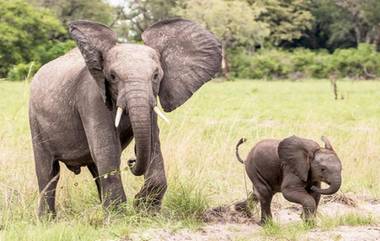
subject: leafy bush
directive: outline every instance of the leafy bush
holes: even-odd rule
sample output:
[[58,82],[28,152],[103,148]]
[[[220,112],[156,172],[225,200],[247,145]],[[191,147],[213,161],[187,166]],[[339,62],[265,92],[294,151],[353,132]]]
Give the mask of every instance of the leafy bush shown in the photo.
[[52,39],[58,39],[66,34],[65,28],[59,20],[49,10],[35,7],[25,0],[16,0],[12,1],[0,1],[0,78],[6,76],[12,66],[21,63],[27,63],[33,61],[40,61],[37,54],[42,47],[51,45]]
[[7,78],[9,80],[15,81],[20,80],[25,80],[28,76],[29,78],[31,77],[36,73],[40,66],[40,64],[35,62],[32,62],[28,63],[21,63],[13,66],[8,73]]
[[[75,47],[74,41],[68,40],[70,41],[61,42],[55,41],[49,45],[43,46],[38,46],[35,50],[35,61],[27,63],[20,63],[12,66],[8,72],[7,79],[12,81],[23,80],[27,77],[29,73],[29,77],[31,77],[37,72],[41,65],[46,63],[64,54],[70,50]],[[30,74],[29,72],[30,68]]]
[[70,40],[64,42],[54,41],[49,44],[45,46],[40,46],[40,47],[36,49],[36,55],[35,59],[38,59],[40,63],[44,64],[64,54],[75,47],[76,46],[74,41]]
[[371,45],[365,44],[360,44],[357,49],[337,49],[332,56],[332,67],[333,69],[339,77],[364,78],[372,78],[380,76],[380,54],[376,52],[375,47]]
[[377,52],[374,46],[367,44],[360,44],[357,49],[339,49],[332,54],[325,51],[314,51],[303,49],[296,49],[292,52],[276,49],[266,50],[262,50],[252,55],[249,55],[241,51],[232,55],[231,62],[233,76],[240,78],[267,79],[278,79],[289,78],[293,79],[304,78],[328,78],[332,76],[342,78],[347,77],[351,78],[368,79],[380,77],[380,53]]

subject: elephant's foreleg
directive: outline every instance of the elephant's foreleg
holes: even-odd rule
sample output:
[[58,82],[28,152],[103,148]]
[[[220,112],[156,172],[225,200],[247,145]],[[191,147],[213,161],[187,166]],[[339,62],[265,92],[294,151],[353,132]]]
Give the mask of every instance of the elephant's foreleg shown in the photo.
[[152,211],[158,211],[160,208],[162,199],[166,191],[167,187],[167,182],[165,172],[163,159],[160,146],[159,133],[159,129],[157,123],[157,117],[154,113],[153,122],[153,145],[151,158],[151,162],[147,171],[144,175],[144,184],[139,193],[135,197],[135,207],[140,208],[145,207]]
[[126,202],[126,198],[122,184],[121,177],[119,171],[119,169],[115,169],[117,173],[108,175],[109,172],[100,172],[100,176],[101,194],[101,199],[104,207],[108,208],[110,207],[117,206],[122,203]]
[[301,188],[291,188],[283,189],[282,192],[283,195],[288,201],[298,203],[302,205],[303,207],[303,216],[302,216],[305,220],[309,220],[313,218],[315,216],[316,208],[316,202],[314,198],[303,188],[299,187]]
[[[113,117],[106,108],[98,108],[97,112],[86,112],[81,109],[81,116],[87,139],[92,159],[95,166],[93,169],[97,168],[99,178],[97,180],[100,187],[102,204],[107,208],[121,203],[126,201],[126,198],[123,187],[120,174],[120,166],[121,146],[118,134],[117,133],[113,124]],[[100,99],[98,105],[103,104]]]
[[[311,191],[311,190],[307,192],[314,198],[316,205],[316,210],[318,207],[321,195],[319,192]],[[321,187],[321,183],[314,183],[313,186],[315,186],[319,188]]]
[[95,166],[98,171],[98,178],[95,180],[99,183],[101,194],[102,205],[106,208],[113,206],[116,206],[126,201],[126,198],[122,183],[120,172],[120,150],[117,144],[109,145],[103,148],[97,147],[92,155],[94,160]]

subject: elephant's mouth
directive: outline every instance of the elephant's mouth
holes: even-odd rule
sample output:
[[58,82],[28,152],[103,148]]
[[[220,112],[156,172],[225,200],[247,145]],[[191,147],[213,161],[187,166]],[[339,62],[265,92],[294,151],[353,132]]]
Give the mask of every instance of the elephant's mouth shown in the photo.
[[[129,113],[128,112],[124,112],[124,111],[122,107],[117,107],[117,110],[115,118],[115,127],[117,128],[119,126],[122,114],[125,113],[128,117]],[[160,107],[157,106],[153,107],[153,111],[162,119],[168,124],[170,124],[170,121],[165,115],[159,108]]]

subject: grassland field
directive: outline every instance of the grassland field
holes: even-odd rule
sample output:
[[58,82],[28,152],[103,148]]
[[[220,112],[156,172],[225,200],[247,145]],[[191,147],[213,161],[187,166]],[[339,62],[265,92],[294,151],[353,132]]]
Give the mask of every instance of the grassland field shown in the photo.
[[[249,141],[240,147],[240,152],[244,157],[257,141],[266,138],[283,138],[294,134],[299,136],[316,140],[321,143],[320,136],[324,135],[328,137],[342,161],[343,167],[343,183],[341,191],[369,195],[375,198],[380,198],[380,81],[338,81],[339,99],[335,101],[329,80],[281,81],[256,81],[250,80],[224,81],[215,81],[207,84],[179,109],[167,115],[171,121],[170,125],[160,121],[161,133],[161,144],[169,183],[169,187],[165,197],[161,214],[154,217],[135,212],[132,206],[133,197],[139,190],[143,182],[142,178],[134,177],[128,170],[122,173],[123,182],[129,203],[120,211],[105,215],[99,202],[95,186],[88,171],[83,169],[81,174],[76,176],[62,165],[57,194],[57,219],[50,221],[38,221],[36,217],[36,208],[38,197],[37,184],[28,121],[28,104],[29,82],[11,82],[0,80],[0,240],[117,240],[139,230],[155,227],[167,228],[173,231],[184,228],[196,229],[205,224],[198,218],[206,208],[228,203],[245,198],[251,187],[250,182],[245,186],[243,165],[236,161],[234,150],[236,143],[241,137],[246,137]],[[133,144],[122,153],[122,167],[128,166],[126,162],[133,155]]]

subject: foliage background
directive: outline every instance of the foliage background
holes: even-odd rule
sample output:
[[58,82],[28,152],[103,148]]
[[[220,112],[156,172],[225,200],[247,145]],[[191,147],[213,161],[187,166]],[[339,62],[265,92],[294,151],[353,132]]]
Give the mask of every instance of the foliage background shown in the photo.
[[[0,240],[109,240],[124,238],[134,232],[144,233],[147,228],[167,228],[173,231],[185,227],[196,228],[201,225],[200,215],[206,208],[228,203],[246,197],[243,166],[234,160],[234,146],[240,137],[247,137],[249,142],[240,148],[243,156],[254,143],[264,138],[280,138],[294,134],[316,140],[323,134],[329,137],[343,162],[343,191],[380,198],[379,163],[380,126],[379,115],[380,82],[361,80],[380,78],[380,0],[133,0],[110,2],[103,0],[0,0],[0,110],[0,227]],[[246,78],[242,81],[216,81],[205,86],[179,110],[168,114],[173,124],[169,126],[160,122],[162,146],[169,183],[169,188],[164,200],[162,213],[154,217],[135,212],[132,206],[133,197],[141,187],[143,180],[132,176],[130,172],[123,172],[123,181],[129,201],[124,211],[106,216],[99,202],[95,186],[87,170],[77,176],[63,168],[58,188],[57,208],[58,216],[54,221],[40,222],[35,213],[38,195],[27,116],[29,85],[28,78],[42,65],[76,47],[67,34],[67,22],[79,19],[94,20],[108,25],[117,32],[120,41],[140,42],[143,30],[155,21],[176,16],[190,18],[214,32],[223,43],[228,78]],[[334,100],[329,83],[324,80],[307,80],[307,78],[353,79],[339,83],[338,101]],[[122,155],[122,167],[126,167],[128,159],[133,155],[133,144]],[[276,79],[304,80],[295,82],[276,81]],[[322,216],[319,227],[327,225]],[[286,202],[278,195],[280,205]]]
[[67,34],[67,23],[73,20],[86,19],[97,21],[111,26],[118,34],[120,41],[141,41],[141,33],[152,23],[162,19],[179,16],[191,19],[201,24],[216,34],[221,41],[225,50],[225,62],[227,67],[224,71],[225,77],[252,78],[263,78],[267,79],[308,77],[319,78],[343,77],[365,79],[372,79],[380,77],[379,57],[377,52],[380,48],[380,1],[376,0],[214,0],[207,1],[195,0],[120,0],[116,1],[94,0],[18,0],[12,1],[0,0],[0,77],[12,80],[19,80],[26,76],[30,69],[33,74],[42,65],[66,52],[75,46]]

